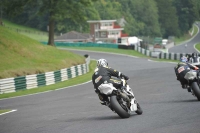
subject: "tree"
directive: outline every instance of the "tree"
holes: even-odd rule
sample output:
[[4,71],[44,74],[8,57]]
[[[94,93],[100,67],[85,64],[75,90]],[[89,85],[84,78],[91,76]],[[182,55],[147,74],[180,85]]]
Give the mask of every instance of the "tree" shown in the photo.
[[192,28],[193,23],[199,18],[198,10],[198,6],[197,6],[199,1],[195,0],[174,0],[174,4],[176,8],[177,12],[177,14],[179,22],[179,27],[182,33],[183,34],[188,32],[190,28]]
[[[137,35],[154,36],[159,36],[161,35],[160,30],[160,26],[158,20],[158,12],[156,4],[157,3],[153,0],[120,0],[121,4],[123,5],[122,9],[126,10],[132,15],[127,19],[126,19],[129,24],[129,19],[133,20],[132,21],[132,24],[128,26],[130,27],[131,26],[135,28],[133,30],[137,31]],[[126,12],[125,15],[126,17]]]
[[145,23],[145,27],[143,28],[146,28],[142,31],[143,35],[148,35],[148,36],[152,34],[152,35],[159,36],[161,35],[159,22],[158,21],[159,17],[158,14],[158,10],[156,6],[156,2],[154,0],[150,0],[146,1],[147,0],[141,0],[140,2],[142,3],[139,3],[134,7],[139,7],[140,5],[141,4],[145,5],[141,8],[139,8],[135,11],[139,12],[138,16],[137,16],[140,21]]
[[95,8],[98,12],[101,19],[104,20],[113,19],[117,19],[122,17],[122,13],[121,13],[122,11],[121,4],[118,2],[114,0],[98,0],[98,1],[94,3]]
[[163,37],[167,38],[169,36],[179,36],[179,35],[178,18],[176,14],[176,9],[173,5],[172,0],[156,0],[158,9],[159,21],[161,29],[161,34],[162,32]]
[[85,11],[85,7],[89,7],[92,6],[92,2],[97,0],[19,0],[12,0],[6,1],[8,0],[2,0],[4,5],[7,7],[6,10],[8,13],[9,14],[15,15],[22,12],[23,11],[25,6],[29,6],[31,8],[35,6],[35,7],[39,7],[39,11],[38,14],[48,14],[48,24],[49,36],[48,45],[50,45],[54,46],[54,35],[55,23],[56,21],[60,21],[67,18],[68,19],[70,19],[76,22],[81,21],[85,21],[85,19],[86,17],[81,13]]
[[82,13],[83,16],[85,16],[85,20],[79,21],[75,21],[70,18],[66,18],[62,20],[56,22],[56,24],[55,31],[57,32],[61,32],[63,33],[68,32],[72,30],[83,32],[89,32],[89,26],[86,20],[99,20],[100,18],[100,17],[97,10],[96,10],[94,6],[90,6],[92,7],[85,7],[84,11]]

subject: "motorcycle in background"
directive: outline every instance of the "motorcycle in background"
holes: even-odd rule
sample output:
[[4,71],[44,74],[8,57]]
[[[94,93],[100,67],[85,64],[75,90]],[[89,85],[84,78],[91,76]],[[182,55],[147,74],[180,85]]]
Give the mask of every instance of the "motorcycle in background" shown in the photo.
[[[177,81],[178,79],[182,84],[183,89],[187,89],[189,93],[190,91],[198,100],[199,102],[200,100],[200,86],[199,88],[200,84],[200,72],[198,68],[196,69],[198,70],[189,70],[187,66],[181,66],[177,68],[175,68],[175,72],[177,77]],[[184,72],[184,76],[183,74]]]
[[189,63],[198,67],[200,67],[200,58],[199,54],[195,53],[192,53],[192,55],[188,55],[190,54],[186,55],[188,56],[188,61]]

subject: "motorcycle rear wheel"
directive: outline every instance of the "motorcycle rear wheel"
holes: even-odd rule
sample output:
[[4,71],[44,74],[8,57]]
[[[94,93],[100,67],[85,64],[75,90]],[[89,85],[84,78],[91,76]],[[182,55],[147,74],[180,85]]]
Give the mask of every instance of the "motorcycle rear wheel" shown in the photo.
[[115,95],[110,97],[110,102],[111,106],[116,113],[122,118],[129,118],[130,116],[130,112],[128,112],[122,108],[118,101],[116,96]]
[[194,93],[198,100],[199,102],[200,100],[200,89],[197,83],[198,82],[193,82],[191,86],[192,86],[192,89]]

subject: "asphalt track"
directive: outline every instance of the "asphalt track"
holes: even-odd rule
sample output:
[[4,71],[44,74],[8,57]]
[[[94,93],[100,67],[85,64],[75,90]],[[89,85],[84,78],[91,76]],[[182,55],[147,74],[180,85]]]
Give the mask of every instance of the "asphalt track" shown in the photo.
[[142,58],[137,58],[112,54],[83,51],[70,50],[80,55],[89,54],[92,59],[106,58],[109,62],[109,66],[117,69],[130,77],[129,84],[133,90],[136,98],[140,104],[144,112],[142,115],[132,114],[130,118],[126,119],[122,119],[105,106],[101,105],[97,96],[94,91],[93,86],[91,82],[84,84],[55,91],[22,97],[0,100],[0,109],[14,109],[18,111],[0,116],[0,133],[200,133],[200,103],[192,94],[187,92],[187,90],[182,89],[180,83],[176,80],[173,67],[176,65],[172,63],[155,62]]
[[180,45],[178,45],[169,49],[168,51],[171,53],[191,53],[195,52],[198,53],[199,51],[193,47],[198,43],[200,43],[200,36],[199,31],[200,27],[200,23],[196,23],[196,25],[198,28],[198,34],[196,36],[191,39],[187,41],[186,41]]

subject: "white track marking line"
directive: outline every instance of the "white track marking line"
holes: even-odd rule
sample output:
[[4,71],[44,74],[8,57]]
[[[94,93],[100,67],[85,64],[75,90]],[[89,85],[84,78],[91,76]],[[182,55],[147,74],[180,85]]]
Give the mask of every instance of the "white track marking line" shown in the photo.
[[4,113],[1,113],[0,116],[3,115],[13,112],[18,111],[16,110],[12,110]]
[[32,94],[25,95],[13,97],[0,99],[0,101],[3,100],[16,98],[20,97],[24,97],[34,95],[36,95],[49,92],[54,91],[56,91],[69,88],[72,87],[73,87],[86,84],[92,81],[91,79],[90,81],[89,81],[79,84],[66,87],[60,88],[53,90],[46,91]]

